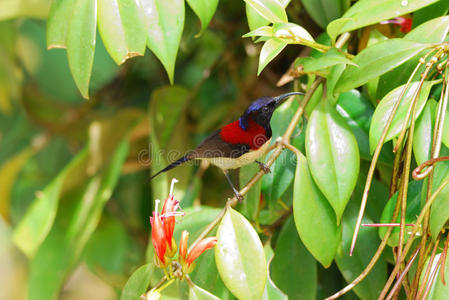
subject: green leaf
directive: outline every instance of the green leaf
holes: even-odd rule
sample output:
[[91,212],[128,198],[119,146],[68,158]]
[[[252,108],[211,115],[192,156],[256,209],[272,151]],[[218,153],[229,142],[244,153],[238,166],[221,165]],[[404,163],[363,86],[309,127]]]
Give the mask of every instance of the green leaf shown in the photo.
[[335,87],[335,92],[338,93],[344,92],[362,85],[370,80],[379,76],[387,72],[400,65],[428,47],[429,45],[414,42],[403,39],[391,39],[377,43],[372,46],[365,49],[355,56],[354,60],[352,61],[360,67],[348,66],[339,79]]
[[215,12],[218,4],[218,0],[187,0],[187,2],[192,9],[199,18],[201,22],[201,30],[199,34],[202,34],[207,27]]
[[194,286],[190,286],[189,291],[189,300],[218,300],[221,299],[217,297],[205,290],[201,288],[196,285],[192,285]]
[[247,3],[245,3],[246,15],[248,23],[248,26],[251,31],[263,26],[270,24],[270,21],[267,20],[258,13],[252,6]]
[[0,166],[0,178],[3,178],[0,182],[0,217],[4,217],[4,220],[9,220],[10,214],[11,195],[14,183],[18,177],[19,173],[25,165],[31,156],[35,153],[37,149],[30,147],[26,147],[16,154],[11,157]]
[[[293,218],[290,217],[283,226],[276,243],[275,254],[270,265],[270,273],[273,280],[279,288],[287,294],[289,299],[316,299],[317,285],[317,269],[316,262],[304,246],[299,237],[294,224]],[[283,299],[281,298],[267,298],[270,299]]]
[[[449,204],[449,185],[448,183],[437,196],[431,208],[430,218],[429,223],[431,233],[434,240],[435,240],[445,225],[449,218],[449,211],[447,208]],[[447,175],[442,182],[438,183],[434,182],[435,187],[434,189],[440,186],[440,184],[449,179],[449,175]]]
[[0,3],[0,21],[6,20],[12,18],[25,17],[46,19],[50,8],[50,1],[46,0],[2,0]]
[[328,23],[337,18],[341,16],[342,12],[343,12],[342,1],[338,0],[302,0],[305,9],[312,18],[320,27],[325,28],[328,24]]
[[313,38],[307,30],[300,26],[296,24],[292,23],[278,23],[273,23],[273,28],[274,36],[290,43],[300,44],[306,41],[315,42]]
[[326,102],[321,104],[313,111],[308,123],[306,135],[306,151],[311,173],[316,183],[335,211],[337,219],[337,223],[339,223],[356,183],[359,171],[359,152],[356,139],[344,120],[331,105]]
[[443,42],[447,35],[449,30],[449,16],[445,16],[433,19],[417,27],[404,36],[404,38],[413,41],[421,43],[439,43]]
[[13,243],[24,252],[29,258],[33,257],[41,244],[45,239],[50,231],[57,213],[61,190],[65,180],[70,178],[73,171],[78,168],[83,168],[88,152],[86,147],[55,177],[35,199],[20,222],[16,227],[13,234]]
[[[250,220],[256,220],[259,210],[259,205],[261,193],[261,181],[259,180],[249,191],[245,196],[245,200],[238,204],[238,210],[246,217]],[[239,173],[239,178],[240,186],[246,185],[253,176],[259,171],[259,167],[256,163],[252,163],[244,166],[240,168]]]
[[266,260],[262,244],[256,232],[249,222],[240,214],[231,208],[228,208],[221,222],[217,231],[218,242],[214,249],[217,268],[223,281],[228,289],[238,298],[243,299],[259,299],[262,297],[267,277]]
[[257,75],[259,75],[269,62],[270,62],[286,47],[288,43],[279,39],[275,38],[274,38],[265,42],[263,46],[262,47],[259,59],[259,63]]
[[[273,164],[271,167],[271,172],[263,177],[262,182],[262,190],[270,210],[274,210],[279,200],[291,185],[293,181],[296,164],[296,159],[293,153],[289,151],[284,151]],[[288,100],[275,110],[271,119],[272,135],[272,143],[274,144],[276,139],[282,136],[289,124],[284,120],[290,120],[295,113],[298,107],[298,101],[296,101],[296,97],[292,97],[291,100]]]
[[318,58],[308,57],[302,59],[302,63],[305,72],[312,72],[328,68],[335,65],[340,64],[344,64],[357,65],[343,55],[339,50],[335,48],[331,48],[331,49]]
[[148,32],[147,44],[150,49],[162,63],[167,72],[171,84],[173,84],[175,63],[183,29],[185,16],[184,0],[142,0],[141,3],[144,13],[144,17]]
[[273,27],[269,26],[261,26],[242,36],[243,38],[250,37],[255,37],[259,36],[272,37],[273,35]]
[[[335,259],[340,272],[348,283],[352,282],[365,268],[369,263],[376,250],[379,243],[379,239],[374,228],[362,228],[359,233],[357,246],[354,250],[353,255],[349,256],[350,247],[357,218],[358,210],[355,205],[350,205],[344,215],[342,221],[342,246]],[[378,299],[380,293],[387,278],[387,263],[382,256],[365,279],[353,288],[355,292],[361,299]],[[372,223],[374,222],[365,216],[361,223]]]
[[437,103],[434,99],[429,99],[422,112],[420,116],[416,120],[414,136],[413,141],[413,151],[417,164],[419,165],[430,159],[432,143],[433,132],[433,128],[435,121],[435,114]]
[[[354,4],[341,18],[330,23],[327,28],[328,33],[333,39],[340,34],[345,32],[354,30],[359,28],[378,23],[381,21],[397,17],[417,10],[438,1],[439,0],[410,0],[406,1],[386,0],[370,1],[372,0],[361,0]],[[344,19],[344,24],[342,24],[342,19]]]
[[449,148],[449,111],[446,111],[445,116],[445,121],[443,125],[442,143],[447,147]]
[[[373,153],[379,141],[383,131],[390,116],[395,104],[400,100],[399,98],[405,85],[403,85],[391,91],[381,100],[374,113],[372,118],[369,135],[370,152]],[[384,143],[396,137],[400,132],[404,123],[404,120],[414,95],[419,88],[419,82],[412,82],[409,87],[400,103],[386,136]],[[419,117],[424,107],[431,89],[433,85],[440,82],[438,79],[434,81],[424,81],[417,100],[416,108],[415,119]],[[410,123],[406,126],[408,127]]]
[[413,26],[415,27],[425,22],[438,17],[446,15],[449,10],[449,2],[443,0],[443,1],[440,0],[431,5],[417,11],[413,14]]
[[[411,224],[415,223],[416,219],[420,212],[421,206],[420,202],[421,200],[421,193],[423,184],[422,181],[411,181],[408,186],[407,197],[406,224]],[[381,223],[391,223],[394,209],[397,201],[398,195],[397,191],[390,199],[385,206],[380,220]],[[393,228],[393,230],[387,243],[392,247],[397,247],[399,242],[399,235],[400,231],[399,227]],[[384,237],[387,231],[387,227],[381,227],[379,230],[379,235],[382,239]],[[406,231],[403,243],[407,242],[409,234],[407,232],[409,232],[414,228],[410,227],[406,227]],[[400,212],[396,219],[393,223],[400,223]]]
[[67,44],[67,38],[69,30],[70,22],[72,16],[73,10],[76,0],[56,0],[52,2],[49,16],[47,22],[47,46],[49,49],[54,48],[66,48]]
[[123,288],[120,298],[120,300],[136,299],[140,299],[140,296],[146,292],[148,288],[150,283],[151,273],[154,267],[152,263],[138,267],[138,269],[134,271],[132,275],[131,275]]
[[146,34],[144,22],[139,1],[133,0],[98,0],[98,23],[99,31],[105,46],[108,52],[117,64],[121,64],[131,57],[144,55],[146,44]]
[[33,258],[30,264],[30,269],[28,295],[30,300],[35,300],[54,299],[57,295],[64,281],[65,277],[80,257],[85,246],[91,235],[95,229],[100,219],[104,206],[109,199],[118,180],[122,166],[126,158],[128,151],[128,142],[124,139],[116,149],[109,165],[104,171],[97,175],[93,176],[83,190],[72,194],[74,201],[63,203],[66,205],[73,205],[65,207],[51,231]]
[[[224,287],[217,270],[214,254],[212,251],[207,251],[196,258],[196,267],[190,275],[193,282],[214,294],[222,298],[230,294]],[[185,210],[185,216],[181,218],[182,222],[177,223],[175,227],[174,236],[175,240],[179,242],[183,230],[187,230],[190,234],[189,239],[189,243],[192,243],[199,235],[215,218],[219,214],[220,210],[215,208],[211,208],[206,206],[202,206],[197,208],[192,208]],[[152,261],[153,257],[152,256],[147,258]],[[215,235],[215,231],[212,231],[211,235]],[[153,248],[152,244],[148,247]]]
[[267,20],[272,23],[281,22],[286,22],[288,21],[286,12],[280,1],[274,0],[243,0],[263,17]]
[[[165,86],[154,90],[151,96],[149,113],[150,133],[150,154],[153,159],[151,172],[154,174],[168,165],[167,157],[163,152],[169,150],[173,151],[168,159],[175,160],[182,156],[180,155],[190,149],[189,145],[190,141],[186,132],[186,123],[184,111],[187,104],[187,100],[189,93],[187,89],[176,86]],[[191,170],[189,166],[182,166],[158,176],[151,181],[152,187],[153,199],[165,199],[169,193],[168,189],[172,178],[189,178]],[[188,181],[182,180],[174,186],[175,190],[175,194],[179,199],[183,199]]]
[[297,230],[302,241],[310,253],[325,267],[330,266],[336,254],[337,249],[341,239],[341,230],[337,223],[335,213],[330,205],[313,180],[309,170],[307,160],[304,155],[300,154],[297,157],[297,166],[294,185],[294,193],[293,208],[294,218]]
[[267,282],[267,283],[265,287],[264,293],[262,297],[262,300],[288,300],[288,296],[279,289],[274,283],[268,275]]
[[70,21],[69,31],[67,37],[67,52],[70,69],[75,82],[83,97],[87,99],[88,95],[89,84],[91,76],[95,50],[97,17],[97,5],[96,1],[86,0],[77,0],[73,8],[73,12]]

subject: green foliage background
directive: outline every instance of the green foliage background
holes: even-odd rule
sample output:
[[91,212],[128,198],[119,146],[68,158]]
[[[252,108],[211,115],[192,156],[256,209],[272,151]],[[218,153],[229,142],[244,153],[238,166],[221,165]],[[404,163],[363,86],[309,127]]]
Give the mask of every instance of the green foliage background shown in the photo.
[[[271,167],[272,172],[256,183],[236,209],[228,211],[213,235],[232,229],[236,234],[241,264],[234,268],[218,252],[228,241],[220,239],[215,251],[204,252],[191,276],[194,287],[178,281],[162,292],[163,299],[215,299],[210,293],[221,299],[321,299],[334,294],[364,270],[387,230],[361,228],[353,257],[348,255],[370,163],[391,111],[420,58],[441,43],[448,43],[449,19],[447,1],[339,0],[254,0],[236,1],[200,0],[3,0],[0,4],[0,278],[0,299],[137,299],[164,276],[154,265],[149,220],[156,199],[166,199],[171,178],[178,178],[174,193],[186,215],[176,224],[175,241],[179,241],[182,230],[188,230],[192,242],[218,214],[232,194],[220,170],[197,164],[186,164],[149,182],[150,175],[198,144],[213,130],[236,119],[253,100],[264,95],[276,95],[293,90],[310,91],[314,81],[322,77],[289,141],[296,151],[284,150]],[[390,222],[399,193],[389,197],[390,178],[395,178],[393,148],[403,128],[410,128],[407,114],[415,91],[419,90],[414,127],[412,168],[430,159],[436,112],[445,95],[442,75],[434,71],[419,88],[420,67],[388,131],[372,183],[363,223]],[[391,249],[401,241],[397,228],[388,240],[388,247],[366,279],[342,298],[346,299],[377,299],[395,262]],[[429,237],[437,240],[448,219],[448,189],[443,189],[430,213]],[[409,177],[406,223],[414,223],[424,206],[426,185]],[[300,104],[294,98],[277,110],[272,120],[273,140],[283,135]],[[413,30],[404,34],[396,24],[378,24],[402,15],[413,19]],[[259,169],[251,164],[232,175],[242,188]],[[442,163],[435,168],[433,192],[447,179],[449,165]],[[438,277],[428,298],[443,299],[449,292]],[[449,122],[442,125],[441,157],[449,152]],[[236,287],[235,275],[249,276],[245,287]],[[338,45],[338,37],[353,32],[345,45]],[[259,265],[246,263],[253,257],[261,257]],[[447,63],[447,49],[440,62]]]

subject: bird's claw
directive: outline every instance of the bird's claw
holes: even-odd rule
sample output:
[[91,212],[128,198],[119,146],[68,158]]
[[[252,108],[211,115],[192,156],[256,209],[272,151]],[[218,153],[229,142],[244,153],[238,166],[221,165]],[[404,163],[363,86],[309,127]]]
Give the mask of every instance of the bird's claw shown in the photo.
[[258,162],[257,162],[259,165],[260,170],[261,170],[266,174],[271,173],[271,169],[266,165],[264,163]]
[[235,195],[239,203],[240,203],[244,200],[244,196],[237,192]]

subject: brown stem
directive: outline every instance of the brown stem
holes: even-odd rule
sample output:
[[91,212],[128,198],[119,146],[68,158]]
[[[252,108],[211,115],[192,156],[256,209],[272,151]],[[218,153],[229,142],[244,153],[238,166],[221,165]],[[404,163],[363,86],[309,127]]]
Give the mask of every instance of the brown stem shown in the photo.
[[413,262],[417,256],[418,252],[419,252],[420,248],[417,248],[401,274],[398,278],[396,282],[386,299],[386,300],[390,300],[396,293],[396,291],[399,291],[399,286],[400,288],[401,284],[410,268]]
[[[419,225],[423,222],[424,216],[430,208],[433,203],[438,195],[447,184],[449,184],[449,179],[446,179],[438,188],[432,195],[430,199],[426,203],[416,221],[411,234],[408,241],[404,248],[402,255],[399,259],[399,261],[403,261],[405,258],[412,245],[414,238],[420,227]],[[396,264],[390,275],[390,276],[381,293],[378,299],[384,299],[385,296],[394,279],[396,275],[399,270],[400,265]]]

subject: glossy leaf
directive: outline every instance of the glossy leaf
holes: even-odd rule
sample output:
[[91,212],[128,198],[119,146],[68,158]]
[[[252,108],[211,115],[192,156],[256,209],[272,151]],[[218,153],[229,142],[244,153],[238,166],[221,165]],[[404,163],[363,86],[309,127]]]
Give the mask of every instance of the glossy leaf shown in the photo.
[[[406,224],[411,224],[415,223],[416,219],[420,212],[421,206],[421,193],[423,185],[421,181],[411,181],[408,186],[407,197]],[[398,195],[397,191],[390,199],[385,206],[380,219],[381,223],[391,223],[394,209],[397,201]],[[399,242],[399,227],[393,228],[393,230],[387,243],[392,247],[397,247]],[[388,228],[382,226],[379,230],[379,235],[382,239],[385,235]],[[408,236],[407,232],[409,232],[414,228],[406,226],[406,233],[404,239],[404,243],[408,240]],[[400,212],[396,219],[392,223],[400,223]]]
[[273,36],[273,27],[271,26],[261,26],[242,36],[243,38],[250,37],[256,37],[260,36],[271,37]]
[[105,46],[108,52],[117,64],[122,64],[128,59],[135,56],[144,55],[146,44],[146,34],[142,11],[139,1],[133,0],[98,0],[98,23],[99,31]]
[[447,35],[449,30],[449,16],[445,16],[433,19],[415,28],[403,37],[406,39],[422,43],[439,43],[443,42]]
[[264,293],[262,297],[262,300],[287,300],[288,296],[279,289],[274,283],[269,276],[267,279],[267,283],[265,287]]
[[[291,185],[293,181],[296,165],[296,158],[291,151],[284,151],[273,164],[270,168],[271,172],[263,176],[262,183],[262,191],[268,204],[269,210],[274,210],[280,199]],[[284,120],[290,120],[293,116],[298,107],[297,97],[293,97],[292,99],[287,101],[275,110],[270,123],[272,128],[272,144],[274,144],[276,139],[282,136],[289,124]]]
[[[357,141],[360,153],[360,157],[365,160],[370,160],[371,156],[369,149],[369,131],[371,120],[374,110],[371,104],[359,91],[354,89],[350,91],[340,94],[337,100],[337,104],[336,109],[345,120],[355,137]],[[392,149],[386,147],[383,148],[379,157],[379,161],[388,165],[393,165],[393,160]]]
[[89,84],[91,76],[95,51],[97,18],[97,2],[89,0],[77,0],[75,5],[74,5],[67,38],[67,52],[70,69],[76,84],[83,97],[87,99],[88,95]]
[[15,245],[23,251],[29,258],[33,257],[41,244],[45,239],[50,231],[56,216],[60,195],[64,182],[76,168],[82,167],[88,153],[87,148],[86,148],[78,154],[45,188],[41,193],[39,193],[14,231],[13,238]]
[[218,228],[217,233],[218,243],[214,248],[217,267],[221,277],[226,286],[237,298],[244,299],[260,299],[264,291],[267,275],[265,254],[259,238],[256,232],[249,222],[240,214],[233,209],[229,208],[225,214]]
[[383,41],[365,49],[355,56],[353,62],[359,66],[348,66],[339,79],[335,87],[335,93],[344,92],[362,85],[370,80],[379,76],[387,72],[400,65],[428,47],[430,46],[402,39],[391,39],[389,40]]
[[[255,10],[252,6],[245,2],[246,14],[249,28],[251,31],[263,26],[270,24],[271,22],[266,19]],[[290,0],[278,0],[284,9],[285,9],[288,4],[289,4]]]
[[[261,181],[259,180],[249,191],[245,196],[245,200],[239,203],[238,210],[250,220],[255,220],[259,211],[259,205],[261,194]],[[244,166],[240,168],[239,172],[239,176],[240,186],[246,185],[253,176],[259,171],[259,167],[256,163],[252,163]]]
[[[287,294],[289,299],[316,299],[317,283],[317,269],[316,262],[304,246],[300,239],[296,230],[294,220],[290,217],[284,225],[277,240],[274,257],[270,265],[270,273],[274,283],[283,291]],[[283,299],[281,298],[273,298],[275,299]],[[267,298],[271,300],[272,298]]]
[[437,103],[434,99],[429,99],[422,112],[418,119],[416,120],[414,136],[413,141],[413,151],[417,164],[419,165],[430,159],[433,135],[433,129],[435,120],[434,117],[436,109]]
[[[433,204],[431,208],[430,218],[429,223],[430,229],[432,236],[435,240],[440,232],[443,228],[449,219],[449,211],[447,208],[449,204],[449,184],[447,184],[438,195]],[[433,190],[439,186],[440,184],[449,179],[449,175],[447,175],[441,183],[435,182],[434,183],[435,188]]]
[[344,8],[342,4],[342,1],[338,0],[302,0],[305,9],[312,18],[320,27],[325,28],[328,24],[328,23],[337,18],[341,16]]
[[270,62],[286,47],[288,43],[279,39],[275,38],[272,38],[264,43],[260,53],[258,70],[257,75],[259,75],[269,62]]
[[449,2],[445,1],[438,1],[424,8],[417,11],[413,14],[413,23],[414,27],[418,26],[423,23],[431,19],[442,16],[446,15],[449,10]]
[[286,12],[280,1],[274,0],[243,0],[263,17],[267,20],[272,23],[281,22],[286,22],[288,21]]
[[[65,277],[79,258],[92,233],[95,229],[100,219],[104,206],[110,197],[119,177],[122,166],[128,152],[128,144],[125,139],[118,147],[114,153],[109,166],[101,173],[91,178],[83,190],[77,193],[73,194],[73,209],[64,209],[58,220],[30,263],[30,269],[28,295],[30,300],[52,299],[56,297],[63,284]],[[53,278],[50,281],[46,278]]]
[[293,214],[297,230],[302,241],[310,253],[325,267],[329,267],[334,259],[339,244],[341,239],[341,229],[337,224],[335,213],[330,205],[313,180],[309,170],[307,159],[301,153],[297,158],[297,166],[294,185]]
[[196,285],[192,285],[194,286],[190,286],[189,291],[189,300],[218,300],[220,299],[209,292],[203,289]]
[[219,1],[217,0],[187,0],[187,2],[192,9],[201,21],[201,30],[199,34],[203,33],[205,29],[206,29],[216,10]]
[[146,292],[148,288],[150,283],[151,273],[154,267],[152,263],[138,267],[138,269],[134,271],[127,281],[121,293],[120,300],[136,299],[140,299],[140,296]]
[[141,2],[144,13],[144,18],[148,32],[147,44],[150,49],[161,62],[167,72],[170,81],[173,85],[174,75],[175,63],[183,29],[185,9],[183,0],[142,0]]
[[67,38],[69,30],[70,22],[76,0],[54,0],[52,4],[49,16],[47,22],[47,46],[49,49],[54,48],[66,48],[67,44]]
[[306,29],[296,24],[292,23],[274,23],[273,28],[274,36],[290,43],[296,43],[300,44],[307,41],[314,42],[314,39]]
[[329,103],[321,103],[312,113],[307,127],[306,140],[306,151],[310,170],[314,180],[333,208],[336,214],[337,219],[337,223],[339,223],[356,183],[359,170],[359,152],[356,139],[347,125],[345,121]]
[[312,72],[328,68],[335,65],[340,64],[345,64],[356,65],[351,60],[347,58],[338,50],[332,47],[331,49],[318,58],[309,57],[302,59],[302,63],[305,72]]
[[[189,275],[193,282],[198,285],[217,296],[224,298],[230,294],[228,290],[224,287],[217,270],[213,251],[206,251],[195,260],[196,266],[192,273]],[[185,216],[177,220],[181,221],[175,225],[174,237],[176,241],[179,241],[183,230],[187,230],[190,233],[189,238],[189,246],[199,235],[215,218],[219,213],[221,209],[211,208],[206,206],[202,206],[199,208],[191,208],[184,210]],[[153,261],[153,255],[147,258]],[[154,249],[152,245],[148,245],[150,249]],[[210,234],[215,235],[215,230]]]
[[[352,282],[365,268],[369,263],[377,248],[380,241],[376,233],[376,229],[372,228],[361,228],[358,237],[358,242],[352,256],[349,256],[350,247],[357,218],[358,208],[354,205],[350,205],[344,215],[342,221],[342,242],[341,249],[336,256],[335,260],[340,271],[343,276],[348,283]],[[387,279],[387,264],[383,256],[382,256],[364,280],[354,287],[355,293],[362,299],[378,299],[383,286]],[[365,216],[362,221],[364,223],[372,223],[374,222]]]
[[[369,135],[370,152],[373,153],[378,143],[395,104],[400,100],[399,98],[405,85],[403,85],[391,91],[381,100],[374,113],[372,118]],[[415,93],[419,88],[419,82],[412,82],[404,95],[393,119],[390,127],[388,131],[384,142],[391,140],[399,134],[402,128],[408,110]],[[417,100],[415,118],[419,117],[424,107],[432,86],[440,81],[424,81]]]
[[[373,24],[378,23],[381,21],[394,18],[414,11],[436,2],[437,0],[410,0],[406,1],[384,0],[373,1],[369,0],[361,0],[354,4],[350,8],[341,18],[330,23],[326,29],[333,39],[338,35],[345,32],[350,31]],[[342,19],[345,22],[342,24]]]
[[445,121],[443,125],[443,130],[442,141],[445,146],[449,148],[449,111],[446,111],[445,116]]
[[[442,17],[427,22],[417,27],[404,36],[405,39],[423,43],[438,43],[444,40],[448,33],[449,27],[449,17]],[[401,85],[406,83],[419,62],[419,57],[414,57],[405,63],[383,75],[379,79],[377,94],[377,98],[381,99],[391,90]],[[413,80],[420,80],[419,75],[423,72],[425,67],[421,66],[418,70]]]

